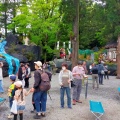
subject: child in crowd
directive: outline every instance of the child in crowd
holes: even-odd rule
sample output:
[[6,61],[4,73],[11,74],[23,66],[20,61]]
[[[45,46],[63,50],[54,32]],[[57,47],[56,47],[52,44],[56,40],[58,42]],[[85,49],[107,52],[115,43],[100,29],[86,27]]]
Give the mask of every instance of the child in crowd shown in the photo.
[[[15,82],[14,84],[17,89],[15,92],[15,94],[14,99],[17,100],[17,113],[19,114],[20,118],[20,120],[23,120],[23,110],[24,112],[26,102],[25,101],[25,97],[29,94],[31,90],[28,91],[28,92],[24,89],[22,87],[22,82],[20,81]],[[14,120],[17,120],[17,114],[14,114]]]
[[[8,90],[9,102],[10,109],[11,109],[14,98],[15,92],[15,87],[14,83],[16,79],[16,75],[11,75],[9,76],[11,84],[12,85],[10,85]],[[8,118],[12,118],[13,116],[14,115],[10,114],[9,113]]]

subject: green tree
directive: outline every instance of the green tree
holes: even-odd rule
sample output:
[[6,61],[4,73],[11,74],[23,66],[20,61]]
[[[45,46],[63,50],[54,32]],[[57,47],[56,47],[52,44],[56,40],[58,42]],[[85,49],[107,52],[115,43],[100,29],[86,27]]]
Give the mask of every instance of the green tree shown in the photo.
[[[5,36],[7,36],[8,24],[10,24],[12,20],[16,15],[16,7],[18,7],[20,2],[21,1],[17,1],[17,2],[14,0],[2,0],[0,3],[1,3],[0,6],[0,27],[5,29]],[[15,33],[15,25],[14,28],[12,30],[13,33]]]
[[105,45],[108,40],[106,25],[107,23],[108,25],[107,20],[105,8],[105,5],[103,4],[93,3],[93,1],[92,0],[87,2],[83,0],[81,0],[80,9],[80,49],[84,49],[88,48],[90,49],[96,46],[101,47]]
[[[78,58],[79,41],[79,2],[80,4],[79,0],[62,0],[60,6],[60,13],[62,17],[62,22],[60,26],[59,36],[60,34],[61,36],[61,40],[62,38],[64,41],[65,37],[67,41],[70,40],[71,40],[72,44],[72,66],[75,66],[77,62]],[[61,31],[65,31],[65,33],[63,32]],[[66,32],[66,36],[65,34]]]
[[120,61],[119,63],[120,57],[120,0],[106,0],[106,6],[107,20],[108,24],[107,27],[109,28],[108,35],[109,36],[114,40],[118,40],[117,51],[117,78],[120,78]]
[[35,43],[41,47],[42,49],[44,59],[46,60],[47,53],[50,54],[54,54],[55,52],[55,44],[57,41],[57,37],[58,25],[60,21],[59,20],[59,15],[58,10],[59,4],[59,0],[38,0],[32,1],[26,0],[28,1],[23,0],[24,4],[23,4],[16,10],[20,13],[13,19],[12,25],[11,23],[9,27],[11,30],[13,26],[16,26],[16,29],[18,33],[22,33],[29,36],[31,41]]

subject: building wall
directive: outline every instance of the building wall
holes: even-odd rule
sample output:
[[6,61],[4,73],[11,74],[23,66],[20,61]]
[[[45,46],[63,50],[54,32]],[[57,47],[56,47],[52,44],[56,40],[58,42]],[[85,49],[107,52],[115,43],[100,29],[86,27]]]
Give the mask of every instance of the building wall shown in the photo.
[[116,55],[117,49],[115,48],[109,48],[107,51],[107,57],[111,60],[116,61]]

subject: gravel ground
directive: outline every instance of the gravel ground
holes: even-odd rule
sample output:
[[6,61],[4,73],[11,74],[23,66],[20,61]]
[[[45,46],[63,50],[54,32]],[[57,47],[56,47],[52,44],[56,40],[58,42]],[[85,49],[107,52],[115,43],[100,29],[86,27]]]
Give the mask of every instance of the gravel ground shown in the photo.
[[[47,110],[46,117],[40,119],[47,120],[94,120],[95,118],[95,116],[90,112],[89,107],[89,100],[101,101],[103,105],[105,112],[105,114],[100,118],[103,120],[120,120],[120,97],[117,90],[118,86],[120,86],[120,80],[116,79],[115,76],[110,76],[110,79],[108,80],[104,80],[104,85],[100,85],[100,87],[98,90],[94,90],[93,91],[91,82],[93,81],[89,80],[88,89],[88,95],[86,100],[85,97],[85,89],[84,85],[82,91],[81,95],[81,99],[83,102],[82,104],[78,103],[74,106],[72,106],[72,109],[68,109],[66,104],[65,109],[61,109],[60,106],[60,98],[59,91],[58,78],[58,74],[57,74],[53,76],[51,84],[52,84],[52,87],[49,93],[52,99],[51,101],[49,95],[48,97],[47,106]],[[24,120],[34,120],[33,117],[34,114],[31,114],[30,111],[32,109],[31,100],[31,93],[30,95],[26,97],[26,109],[24,113]],[[9,109],[5,106],[3,104],[0,108],[0,120],[8,120],[7,117],[8,112],[9,114]],[[4,79],[4,88],[6,92],[10,83],[9,78],[7,77],[5,78]],[[7,98],[7,92],[3,93],[5,94],[0,94],[0,96]],[[30,87],[32,87],[33,83],[33,78],[30,78]],[[65,102],[66,100],[66,95],[65,97]],[[7,103],[8,105],[8,101],[7,99]],[[91,78],[91,76],[88,77]]]

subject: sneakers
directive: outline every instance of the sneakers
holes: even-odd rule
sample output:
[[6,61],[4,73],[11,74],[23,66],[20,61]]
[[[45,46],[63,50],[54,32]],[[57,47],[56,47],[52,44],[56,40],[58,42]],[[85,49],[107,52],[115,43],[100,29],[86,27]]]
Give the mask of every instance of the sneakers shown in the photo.
[[41,113],[41,116],[44,117],[45,117],[45,113]]
[[36,114],[36,115],[32,117],[35,119],[40,119],[41,117],[41,115]]
[[65,106],[61,106],[61,109],[65,108],[63,107]]
[[76,102],[81,103],[83,102],[79,100],[73,100],[73,105],[76,105]]
[[32,113],[33,113],[37,112],[34,110],[29,111]]
[[77,101],[76,102],[81,103],[83,102],[79,100],[75,100]]
[[76,105],[76,100],[73,100],[73,105]]

